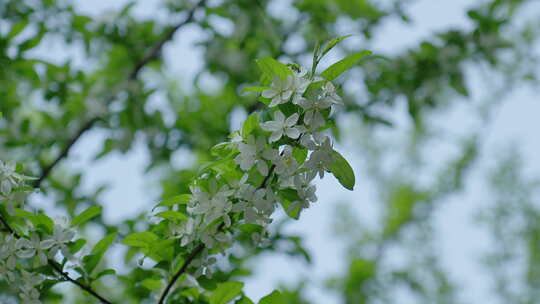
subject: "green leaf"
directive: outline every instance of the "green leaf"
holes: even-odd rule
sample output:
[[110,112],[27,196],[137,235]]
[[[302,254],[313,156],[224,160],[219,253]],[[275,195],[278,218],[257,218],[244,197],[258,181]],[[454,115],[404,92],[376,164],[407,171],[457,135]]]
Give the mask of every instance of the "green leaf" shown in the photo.
[[71,227],[75,227],[85,223],[95,217],[101,214],[102,210],[102,208],[103,207],[94,205],[88,208],[84,211],[72,219],[71,223]]
[[257,113],[252,113],[244,122],[242,128],[242,135],[244,138],[248,136],[254,129],[256,129],[259,123],[259,114]]
[[292,205],[293,201],[285,200],[280,201],[280,203],[282,207],[288,216],[296,220],[298,220],[300,216],[302,209],[300,206],[294,206]]
[[244,224],[239,226],[238,228],[242,231],[246,233],[251,234],[255,232],[259,232],[263,230],[263,227],[259,225],[253,224],[247,223],[249,224]]
[[16,36],[24,30],[29,23],[28,18],[27,20],[26,18],[21,21],[14,24],[11,28],[11,29],[6,38],[9,40]]
[[37,46],[41,41],[44,35],[41,33],[39,34],[33,38],[27,40],[20,44],[19,48],[19,52],[23,52],[31,49]]
[[243,297],[235,302],[235,304],[254,304],[254,302],[250,299],[245,296],[243,296]]
[[325,46],[319,59],[321,58],[338,44],[345,39],[350,37],[353,36],[349,34],[349,35],[340,36],[330,40]]
[[264,58],[257,59],[256,62],[259,67],[263,73],[267,78],[271,80],[275,76],[276,76],[282,79],[286,79],[288,75],[292,75],[292,71],[284,64],[270,57],[262,57]]
[[157,262],[166,261],[171,261],[174,257],[174,245],[177,241],[174,239],[165,239],[167,240],[162,240],[151,242],[148,246],[141,249],[143,253],[149,257]]
[[229,142],[223,142],[213,146],[210,150],[210,152],[213,156],[221,158],[227,158],[231,153],[232,152],[231,145]]
[[137,247],[149,247],[152,243],[158,239],[158,236],[151,232],[138,232],[128,235],[122,242],[122,243],[128,246]]
[[285,298],[283,296],[279,291],[275,290],[273,292],[266,296],[261,299],[258,303],[259,304],[285,304],[286,302]]
[[218,285],[218,286],[211,295],[209,300],[210,304],[226,304],[235,298],[241,295],[242,289],[245,283],[234,281],[230,281]]
[[100,272],[96,275],[96,279],[100,279],[98,278],[109,275],[115,275],[116,273],[117,272],[113,269],[106,269]]
[[43,214],[36,214],[29,219],[36,228],[40,227],[50,234],[53,232],[54,226],[54,221],[50,218],[47,216]]
[[155,291],[161,289],[162,285],[162,282],[159,280],[147,278],[148,279],[144,279],[141,283],[142,286],[152,291]]
[[302,209],[299,205],[293,205],[293,202],[297,201],[301,201],[297,191],[291,188],[287,188],[279,191],[279,194],[282,199],[280,202],[281,205],[288,216],[296,220],[298,220],[300,216]]
[[170,220],[187,220],[187,216],[184,214],[180,212],[174,211],[164,211],[155,215],[155,216]]
[[293,156],[299,164],[303,164],[305,161],[307,157],[308,151],[306,148],[298,147],[294,147],[293,150],[292,154]]
[[167,199],[159,203],[157,206],[162,206],[169,207],[178,204],[188,204],[191,199],[192,195],[190,194],[182,194]]
[[336,151],[333,151],[333,157],[334,159],[331,165],[327,168],[338,180],[342,186],[349,190],[353,190],[355,183],[355,176],[352,168],[347,161],[341,154]]
[[329,81],[332,81],[344,72],[352,67],[361,59],[365,56],[371,54],[371,51],[366,50],[358,53],[353,54],[335,63],[329,67],[321,73],[321,77]]
[[270,89],[270,87],[264,86],[246,86],[248,87],[244,87],[241,91],[241,93],[252,92],[257,93],[261,93],[266,90],[269,89]]
[[455,91],[460,94],[466,97],[470,96],[469,95],[469,92],[465,84],[465,82],[463,76],[458,74],[459,75],[451,75],[450,78],[450,84]]
[[69,245],[70,249],[69,251],[71,254],[75,254],[76,253],[85,245],[87,241],[84,239],[79,239]]
[[18,208],[16,208],[15,211],[15,216],[18,217],[29,220],[31,221],[31,220],[34,216],[34,214],[26,210]]
[[94,247],[91,252],[91,254],[84,257],[83,260],[85,270],[89,273],[91,273],[99,263],[101,259],[107,250],[113,243],[118,233],[114,232],[109,234],[99,241]]

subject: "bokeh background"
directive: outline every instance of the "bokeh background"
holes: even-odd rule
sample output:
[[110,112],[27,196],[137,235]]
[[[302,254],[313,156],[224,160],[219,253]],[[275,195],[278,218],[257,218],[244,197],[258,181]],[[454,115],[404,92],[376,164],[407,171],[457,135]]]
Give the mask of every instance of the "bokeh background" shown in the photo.
[[[36,175],[61,152],[61,148],[94,114],[105,118],[81,136],[43,183],[51,189],[31,196],[31,206],[59,216],[78,212],[90,203],[104,206],[103,218],[87,227],[86,233],[98,240],[110,226],[125,223],[133,230],[159,199],[183,192],[195,169],[208,157],[207,149],[238,128],[248,113],[258,108],[255,96],[240,93],[241,87],[259,79],[254,59],[266,55],[308,66],[316,40],[352,34],[320,64],[324,68],[350,52],[369,48],[375,55],[340,78],[347,105],[336,118],[339,151],[351,162],[358,180],[354,191],[343,190],[332,176],[317,182],[319,200],[296,221],[287,219],[283,211],[276,215],[275,234],[288,240],[271,251],[252,253],[241,266],[250,274],[242,278],[247,295],[256,300],[279,287],[294,294],[297,303],[540,303],[540,210],[538,190],[540,171],[540,107],[538,96],[540,2],[500,0],[408,1],[326,0],[234,0],[208,1],[196,10],[192,22],[176,31],[163,47],[160,58],[148,64],[126,88],[120,85],[134,63],[196,3],[188,1],[84,1],[53,1],[51,12],[38,8],[48,1],[0,1],[0,33],[4,34],[25,6],[36,8],[30,24],[45,24],[51,32],[24,53],[23,58],[38,58],[59,67],[48,72],[36,70],[40,84],[49,84],[51,92],[39,85],[20,94],[8,94],[9,64],[3,66],[5,83],[0,86],[0,109],[6,116],[0,123],[0,156],[29,162]],[[122,264],[128,248],[119,244],[111,248],[109,263],[128,274],[131,268]],[[16,39],[23,41],[36,34],[36,28],[27,27]],[[62,96],[62,82],[73,81],[66,91],[77,99]],[[17,50],[14,46],[5,50],[6,58],[13,59]],[[73,22],[69,14],[83,16]]]

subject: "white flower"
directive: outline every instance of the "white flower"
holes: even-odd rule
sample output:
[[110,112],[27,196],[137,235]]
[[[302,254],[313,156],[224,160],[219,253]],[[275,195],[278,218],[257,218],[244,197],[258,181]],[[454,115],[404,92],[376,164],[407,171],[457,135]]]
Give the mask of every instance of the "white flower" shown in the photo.
[[200,188],[194,187],[192,189],[193,196],[192,201],[193,206],[189,208],[189,211],[194,214],[204,214],[204,223],[208,224],[217,219],[223,216],[226,226],[230,226],[230,220],[228,213],[232,208],[232,204],[229,200],[228,197],[234,194],[235,190],[231,189],[226,185],[224,185],[219,189],[214,179],[212,179],[209,184],[209,188],[210,194],[200,190]]
[[196,235],[196,229],[201,221],[201,217],[191,216],[185,221],[180,222],[182,223],[176,224],[170,223],[169,226],[172,235],[180,238],[180,245],[185,246],[190,243],[195,239]]
[[42,242],[39,237],[36,233],[33,233],[30,240],[23,238],[17,240],[17,247],[22,249],[17,252],[17,256],[21,258],[31,258],[37,255],[40,265],[46,265],[48,260],[46,254],[46,250],[51,248],[53,244],[49,241],[43,240]]
[[333,162],[333,150],[330,139],[326,137],[326,139],[322,144],[317,146],[315,150],[311,154],[308,160],[304,163],[303,167],[309,169],[309,173],[308,178],[312,179],[318,174],[320,178],[324,178],[324,172],[329,165]]
[[16,164],[13,162],[4,162],[0,160],[0,193],[5,197],[9,195],[13,188],[21,185],[24,180],[30,179],[32,178],[16,173]]
[[241,135],[239,131],[236,131],[230,135],[230,142],[236,147],[238,144],[239,143],[243,141],[243,137]]
[[8,283],[15,281],[16,278],[15,273],[13,270],[14,267],[9,267],[5,261],[1,260],[0,261],[0,277],[5,278]]
[[309,175],[304,173],[305,174],[299,174],[294,177],[294,185],[300,198],[305,201],[313,202],[317,202],[317,198],[315,194],[316,192],[316,186],[310,184],[311,180],[312,180],[310,175],[309,177]]
[[42,243],[45,247],[51,247],[49,254],[49,258],[53,259],[60,250],[64,257],[68,258],[72,255],[69,252],[69,248],[65,245],[72,240],[75,235],[73,231],[68,230],[59,225],[55,225],[54,230],[52,236],[43,240]]
[[326,123],[326,119],[324,117],[321,113],[322,110],[329,108],[332,104],[326,100],[321,98],[317,98],[313,99],[303,99],[300,105],[306,111],[304,114],[304,123],[309,126],[311,126],[311,129],[315,130],[321,127]]
[[[270,188],[266,188],[268,189],[258,189],[262,192],[261,193],[255,196],[254,199],[254,205],[257,209],[259,211],[268,216],[272,214],[275,208],[276,198],[272,189]],[[264,195],[259,195],[262,194]]]
[[214,257],[210,257],[208,258],[201,258],[193,260],[191,264],[192,267],[196,267],[197,269],[194,274],[194,277],[198,277],[202,275],[205,275],[209,280],[211,277],[213,272],[211,266],[217,262],[217,259]]
[[341,97],[337,94],[334,86],[331,82],[327,82],[322,88],[322,97],[326,100],[327,100],[331,103],[337,105],[343,105]]
[[21,271],[23,284],[19,288],[21,292],[19,296],[21,299],[23,304],[41,304],[39,291],[34,286],[40,285],[45,279],[40,275],[31,273],[23,270]]
[[297,139],[301,133],[301,128],[295,126],[297,121],[299,117],[298,113],[295,113],[289,117],[285,119],[285,115],[279,110],[274,113],[274,120],[272,121],[264,122],[261,126],[262,129],[266,131],[272,132],[272,133],[268,141],[273,142],[278,141],[284,134],[293,139]]
[[290,145],[284,146],[282,151],[273,161],[275,166],[275,171],[282,179],[293,175],[297,170],[299,166],[298,162],[296,160],[292,154],[293,149]]
[[274,107],[280,104],[287,103],[293,96],[293,103],[297,103],[309,85],[311,80],[304,78],[305,73],[295,73],[294,75],[290,75],[283,79],[278,77],[274,77],[271,90],[270,88],[262,92],[262,96],[266,98],[271,98],[272,100],[269,106]]
[[11,192],[12,188],[17,186],[20,180],[19,176],[15,171],[16,167],[15,163],[11,162],[2,162],[0,159],[0,193],[7,196]]
[[261,157],[266,147],[266,143],[264,137],[258,137],[256,140],[253,136],[249,136],[245,143],[242,142],[238,144],[238,148],[241,153],[235,158],[235,162],[240,165],[241,169],[245,171],[249,170],[256,164],[258,171],[265,177],[268,173],[268,165]]
[[269,106],[272,107],[276,106],[280,104],[285,103],[291,98],[294,92],[294,88],[293,86],[294,82],[294,78],[291,74],[284,79],[275,76],[271,85],[273,87],[270,89],[264,90],[261,95],[266,98],[271,98],[272,100]]
[[12,235],[8,235],[4,237],[0,246],[0,260],[5,262],[5,266],[9,269],[13,270],[16,266],[16,262],[17,256],[16,254],[18,249],[16,242],[17,242],[16,238]]

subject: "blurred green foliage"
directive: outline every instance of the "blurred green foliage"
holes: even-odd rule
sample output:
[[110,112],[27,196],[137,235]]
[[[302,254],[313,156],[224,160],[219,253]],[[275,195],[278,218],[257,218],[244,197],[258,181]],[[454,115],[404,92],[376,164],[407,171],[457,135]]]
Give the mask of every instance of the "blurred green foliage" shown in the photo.
[[[411,22],[408,10],[411,1],[325,0],[302,0],[285,3],[276,10],[274,2],[265,0],[224,0],[199,3],[193,16],[188,15],[196,3],[189,1],[164,1],[159,5],[168,18],[135,16],[136,1],[128,1],[122,9],[95,17],[82,13],[69,1],[37,0],[5,0],[0,2],[0,113],[0,157],[25,163],[28,175],[38,176],[45,196],[72,217],[85,210],[97,210],[107,186],[82,190],[85,173],[63,165],[72,147],[88,133],[100,131],[102,145],[95,162],[114,154],[130,152],[138,140],[150,154],[147,167],[149,185],[159,186],[158,200],[187,192],[187,185],[202,164],[210,158],[210,148],[216,143],[225,140],[236,111],[247,115],[258,108],[257,96],[239,92],[261,77],[254,60],[267,56],[289,62],[305,63],[318,42],[345,34],[353,34],[352,42],[336,47],[338,53],[352,55],[371,46],[379,28],[391,20]],[[380,192],[382,216],[375,230],[358,224],[344,229],[351,247],[346,273],[329,281],[329,286],[340,295],[344,303],[396,303],[394,289],[408,288],[419,303],[459,303],[455,285],[441,266],[433,242],[431,211],[446,197],[463,189],[467,171],[476,159],[479,142],[474,134],[459,144],[460,155],[435,174],[428,185],[419,183],[415,171],[420,149],[431,131],[427,122],[434,111],[447,109],[460,100],[472,97],[467,78],[468,67],[479,66],[513,81],[527,80],[536,83],[535,60],[532,47],[538,36],[538,17],[523,21],[519,15],[531,5],[532,0],[490,0],[476,4],[466,13],[471,27],[437,32],[404,51],[393,54],[374,54],[350,80],[341,80],[346,98],[345,115],[353,118],[367,128],[364,150],[370,162],[368,171]],[[500,247],[486,262],[496,281],[495,292],[502,303],[536,303],[539,299],[540,268],[538,210],[528,202],[528,193],[517,177],[516,164],[508,161],[493,176],[494,189],[500,192],[494,209],[486,211],[487,222]],[[124,257],[130,266],[114,281],[106,280],[113,263],[102,258],[115,235],[124,236],[137,231],[145,213],[126,220],[116,229],[106,223],[100,214],[88,213],[78,222],[89,231],[99,226],[103,239],[96,244],[82,271],[93,272],[95,289],[106,290],[122,303],[148,303],[151,290],[161,288],[153,277],[160,268],[147,269],[135,267],[139,262],[136,250],[127,250]],[[383,163],[382,155],[390,148],[378,144],[371,134],[394,125],[389,113],[400,103],[405,103],[415,128],[411,133],[411,154],[404,153],[405,170],[386,175],[379,165]],[[211,298],[216,304],[225,281],[244,279],[252,274],[251,263],[263,250],[251,247],[247,232],[238,249],[232,252],[213,279],[198,283],[215,292]],[[183,39],[184,22],[188,20],[187,26],[201,34],[196,46],[203,56],[203,65],[196,75],[174,75],[168,67],[173,58],[163,58],[163,46]],[[311,262],[310,253],[303,247],[301,236],[282,233],[283,223],[276,225],[269,250]],[[515,246],[522,246],[526,262],[519,289],[510,288],[512,279],[502,267],[512,264]],[[410,253],[404,266],[393,268],[384,263],[386,248],[396,248]],[[282,303],[306,303],[302,283],[296,288],[281,286]],[[172,294],[173,303],[203,303],[196,290],[188,288]],[[173,154],[181,149],[189,151],[195,161],[183,165],[184,169],[173,169]],[[65,303],[64,292],[49,292],[44,303]],[[500,223],[511,221],[514,217],[525,218],[514,230]],[[338,123],[332,129],[336,135],[351,133],[345,125]],[[72,303],[94,303],[85,294],[77,294]],[[147,254],[174,254],[147,248]],[[363,87],[362,92],[346,89],[350,85]],[[347,24],[347,32],[343,33],[339,23]],[[160,109],[152,111],[157,99]],[[236,303],[250,303],[247,298]],[[507,202],[517,205],[508,209]]]

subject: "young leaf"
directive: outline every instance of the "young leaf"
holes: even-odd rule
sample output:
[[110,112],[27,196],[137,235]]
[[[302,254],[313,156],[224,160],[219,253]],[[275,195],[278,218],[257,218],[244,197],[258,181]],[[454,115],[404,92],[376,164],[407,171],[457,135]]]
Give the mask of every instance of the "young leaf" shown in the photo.
[[361,59],[365,56],[371,54],[371,51],[366,50],[361,52],[351,55],[335,63],[329,67],[321,73],[321,77],[322,77],[328,81],[332,81],[344,72],[352,67]]
[[305,161],[307,157],[308,151],[306,148],[298,147],[294,147],[293,150],[292,154],[293,156],[299,164],[303,164]]
[[92,250],[90,255],[84,257],[83,262],[84,262],[86,271],[90,273],[94,270],[107,250],[113,243],[118,233],[114,232],[109,234],[102,239],[96,244]]
[[253,92],[256,93],[261,93],[265,90],[269,89],[271,87],[261,86],[247,86],[249,87],[244,87],[241,91],[241,93]]
[[254,302],[245,296],[243,296],[243,297],[236,301],[235,304],[254,304]]
[[184,214],[180,212],[174,211],[162,211],[164,212],[157,213],[155,216],[170,220],[187,220],[187,216]]
[[169,261],[173,259],[175,239],[168,239],[164,240],[156,241],[150,243],[147,247],[142,248],[142,252],[152,259],[158,262],[165,261]]
[[80,225],[84,223],[101,214],[102,210],[102,206],[95,206],[95,205],[90,207],[72,219],[71,223],[71,227],[79,226]]
[[87,241],[84,239],[79,239],[69,245],[69,251],[71,254],[75,254],[76,253],[85,245]]
[[162,282],[159,280],[147,278],[148,279],[144,279],[141,283],[142,286],[152,291],[158,290],[161,289],[162,285]]
[[259,122],[259,114],[257,113],[252,113],[244,122],[242,128],[242,136],[245,137],[246,137],[258,126]]
[[53,231],[54,227],[54,222],[52,219],[45,215],[40,213],[33,216],[32,216],[30,220],[35,227],[42,227],[43,230],[44,228],[46,232],[50,234]]
[[158,236],[151,232],[137,232],[129,235],[122,241],[123,244],[134,247],[149,247],[152,243],[158,239]]
[[282,79],[286,79],[288,75],[292,75],[292,71],[284,64],[270,57],[262,57],[264,58],[257,59],[256,62],[259,67],[263,73],[267,78],[271,79],[276,76]]
[[320,58],[321,58],[338,44],[345,39],[346,39],[352,36],[352,35],[349,34],[349,35],[340,36],[330,40],[325,46],[320,56]]
[[104,276],[111,275],[115,275],[116,273],[117,272],[113,269],[106,269],[100,272],[96,275],[96,279],[98,279]]
[[223,142],[213,146],[210,150],[210,152],[213,156],[221,158],[227,158],[233,151],[231,144],[227,142]]
[[234,281],[230,281],[218,285],[218,286],[211,295],[209,300],[210,304],[226,304],[235,298],[241,295],[242,289],[245,283]]
[[[29,20],[25,18],[25,19],[14,24],[13,24],[11,29],[6,38],[8,40],[16,36],[24,30],[29,23]],[[0,116],[1,118],[1,114]]]
[[159,203],[157,206],[160,206],[169,207],[176,204],[187,204],[191,199],[191,194],[181,194],[183,195],[178,195],[167,199]]
[[353,190],[355,183],[355,176],[353,171],[351,167],[345,158],[341,154],[334,150],[333,156],[334,160],[331,165],[327,168],[338,180],[342,186],[349,190]]
[[285,304],[286,302],[285,298],[283,296],[279,291],[275,290],[273,292],[266,296],[261,299],[258,303],[259,304]]

